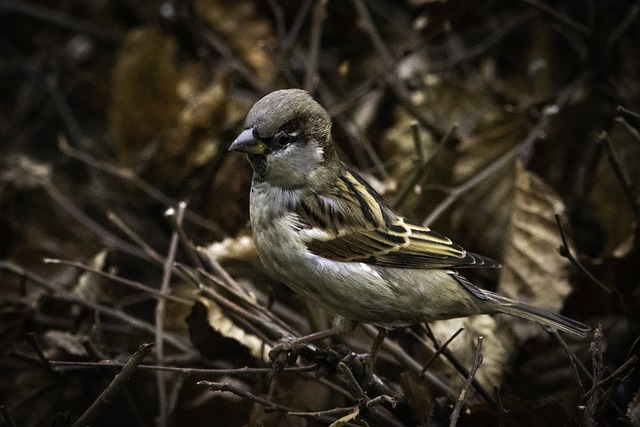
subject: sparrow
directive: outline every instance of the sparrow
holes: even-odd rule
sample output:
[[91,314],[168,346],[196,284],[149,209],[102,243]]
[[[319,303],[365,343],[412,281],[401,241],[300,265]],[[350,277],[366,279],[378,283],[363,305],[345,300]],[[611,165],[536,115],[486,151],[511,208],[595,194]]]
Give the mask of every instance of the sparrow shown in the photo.
[[250,221],[257,252],[266,270],[298,293],[335,316],[333,326],[339,332],[350,331],[358,322],[388,328],[481,314],[505,313],[579,336],[585,336],[590,329],[587,325],[544,309],[532,306],[480,288],[459,273],[460,269],[476,267],[499,267],[498,263],[486,257],[466,251],[448,238],[393,211],[376,191],[357,173],[340,160],[335,150],[331,132],[331,120],[326,110],[304,90],[286,89],[272,92],[256,102],[247,115],[245,128],[230,146],[228,150],[246,153],[253,170],[250,198]]

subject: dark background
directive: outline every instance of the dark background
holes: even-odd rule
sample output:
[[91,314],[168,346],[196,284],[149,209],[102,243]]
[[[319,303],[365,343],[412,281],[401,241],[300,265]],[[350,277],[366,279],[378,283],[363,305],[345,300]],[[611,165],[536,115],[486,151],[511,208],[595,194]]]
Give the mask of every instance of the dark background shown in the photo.
[[[432,1],[422,0],[285,1],[30,1],[0,0],[0,402],[6,409],[1,425],[33,426],[70,425],[85,413],[97,425],[325,425],[349,413],[348,422],[376,425],[447,425],[455,403],[466,406],[457,425],[483,426],[639,425],[640,399],[637,363],[640,303],[639,209],[636,189],[640,187],[640,3],[632,1]],[[501,316],[449,322],[394,331],[387,340],[401,347],[407,357],[450,386],[449,396],[386,347],[374,369],[383,386],[368,383],[355,362],[349,365],[369,397],[365,397],[337,370],[335,351],[299,361],[322,367],[315,375],[286,371],[273,378],[263,373],[187,372],[191,368],[271,367],[261,343],[274,344],[279,330],[302,335],[330,325],[330,318],[263,273],[247,235],[250,168],[242,155],[227,152],[253,102],[270,91],[287,87],[306,88],[331,114],[340,157],[360,171],[398,211],[449,236],[467,249],[498,259],[503,269],[470,273],[475,283],[603,328],[585,339],[559,338],[534,325]],[[183,369],[161,374],[139,366],[129,383],[112,385],[116,397],[102,410],[87,410],[117,374],[115,367],[63,366],[54,362],[126,361],[145,342],[156,342],[143,363]],[[477,383],[463,401],[457,398],[477,352],[478,336],[483,336],[483,362],[476,374]],[[372,339],[360,330],[333,343],[346,342],[355,352],[366,353]],[[256,395],[308,416],[288,416],[285,409],[265,414]],[[381,393],[395,396],[399,405],[357,406]],[[237,392],[214,393],[197,380],[233,383]],[[183,220],[164,214],[180,201],[188,202]],[[466,330],[452,341],[445,356],[434,351],[462,326]],[[309,411],[344,410],[309,419]],[[193,249],[212,245],[206,257]],[[184,267],[170,270],[174,259]]]

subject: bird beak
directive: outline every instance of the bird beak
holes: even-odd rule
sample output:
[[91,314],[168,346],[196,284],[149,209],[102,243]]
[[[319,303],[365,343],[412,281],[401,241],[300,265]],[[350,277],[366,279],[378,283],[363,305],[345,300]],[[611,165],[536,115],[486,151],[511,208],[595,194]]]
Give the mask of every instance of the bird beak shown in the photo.
[[250,128],[243,131],[234,141],[229,148],[229,151],[235,151],[248,153],[253,154],[263,154],[266,149],[265,143],[255,138],[253,133],[253,129]]

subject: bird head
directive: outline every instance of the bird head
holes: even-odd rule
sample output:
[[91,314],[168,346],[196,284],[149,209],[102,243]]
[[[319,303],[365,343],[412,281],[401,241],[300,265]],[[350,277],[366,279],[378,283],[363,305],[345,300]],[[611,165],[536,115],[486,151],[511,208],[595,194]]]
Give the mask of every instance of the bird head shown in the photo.
[[267,182],[274,186],[290,189],[303,188],[315,188],[330,180],[339,173],[340,164],[336,156],[331,136],[331,120],[326,110],[305,91],[297,89],[288,89],[272,92],[256,102],[247,115],[245,129],[230,146],[229,151],[246,152],[253,168],[255,180]]

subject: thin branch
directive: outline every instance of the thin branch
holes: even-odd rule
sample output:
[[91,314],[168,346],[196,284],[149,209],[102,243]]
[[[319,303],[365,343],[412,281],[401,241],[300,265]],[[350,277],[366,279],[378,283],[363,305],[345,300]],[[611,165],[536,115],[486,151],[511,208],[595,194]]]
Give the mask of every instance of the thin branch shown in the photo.
[[[170,286],[174,262],[179,240],[178,233],[174,231],[171,237],[167,256],[163,264],[163,274],[160,287],[160,293],[163,295],[169,295],[171,291]],[[165,323],[166,299],[159,299],[156,304],[155,313],[156,332],[155,341],[156,356],[158,363],[162,364],[164,360],[164,343],[163,338],[165,330]],[[164,372],[157,371],[156,377],[159,411],[157,423],[162,427],[167,426],[168,421],[167,400],[167,377]],[[175,218],[175,222],[178,226],[182,223],[187,203],[179,202],[177,210],[170,208],[165,215],[169,217]]]
[[428,171],[430,162],[451,137],[457,128],[457,125],[451,126],[448,131],[444,134],[442,139],[438,143],[436,147],[428,158],[424,155],[424,148],[421,143],[418,131],[418,124],[414,123],[412,127],[414,142],[416,147],[417,159],[417,163],[415,167],[412,171],[409,179],[405,180],[402,188],[398,191],[398,195],[391,205],[395,208],[397,208],[403,205],[407,197],[419,182],[421,182]]
[[[157,263],[161,265],[164,261],[164,258],[148,244],[132,229],[115,213],[111,211],[107,211],[107,218],[141,248],[143,253]],[[140,250],[136,245],[136,249]]]
[[132,376],[148,352],[153,348],[153,344],[148,343],[142,345],[132,356],[125,365],[122,370],[118,373],[107,387],[86,411],[73,423],[71,427],[84,427],[88,425],[92,425],[97,416],[103,411],[111,400],[117,395],[120,390]]
[[573,253],[570,248],[561,222],[560,216],[557,212],[555,215],[562,241],[562,245],[560,248],[560,254],[569,260],[580,271],[596,285],[607,293],[611,295],[617,300],[621,307],[625,312],[629,312],[624,301],[624,298],[621,292],[617,289],[608,287],[594,276],[590,271],[586,269]]
[[394,56],[387,47],[372,18],[368,10],[364,0],[351,0],[357,12],[361,22],[370,39],[374,47],[382,57],[382,61],[385,67],[395,63]]
[[[458,393],[450,387],[447,383],[428,371],[422,372],[422,365],[419,363],[401,347],[391,340],[388,339],[383,342],[382,349],[392,355],[401,365],[414,372],[427,382],[442,392],[453,398],[457,396]],[[360,325],[370,336],[374,337],[378,335],[378,330],[369,325]]]
[[423,372],[427,370],[432,363],[444,352],[446,352],[448,345],[465,329],[461,327],[453,334],[443,344],[436,347],[436,351],[423,367]]
[[[137,367],[141,370],[171,372],[189,376],[197,376],[208,375],[218,377],[222,375],[242,375],[246,374],[267,375],[272,372],[272,368],[252,368],[248,367],[223,369],[205,368],[189,368],[160,365],[150,365],[142,364]],[[124,363],[107,360],[96,362],[58,361],[50,360],[49,362],[53,369],[57,371],[61,371],[73,369],[105,369],[122,368]],[[289,373],[303,373],[317,371],[319,365],[306,365],[304,366],[287,367],[282,370]]]
[[26,341],[32,346],[36,353],[40,361],[45,368],[49,371],[51,371],[52,367],[48,359],[45,355],[34,333],[30,332],[25,334]]
[[476,373],[483,360],[482,348],[483,336],[478,337],[476,352],[473,363],[470,370],[469,375],[460,394],[450,418],[450,427],[456,427],[459,416]]
[[265,411],[270,412],[278,411],[287,413],[296,411],[295,409],[282,405],[273,402],[256,395],[233,384],[225,382],[224,383],[208,381],[200,381],[196,384],[208,387],[212,391],[227,392],[231,392],[231,393],[248,400],[259,404],[265,407]]
[[561,110],[574,92],[581,86],[587,75],[585,74],[577,78],[565,89],[560,93],[553,104],[549,105],[543,109],[541,118],[538,122],[529,132],[524,139],[496,159],[481,171],[463,183],[449,190],[449,194],[431,213],[423,222],[423,225],[428,226],[432,224],[447,209],[463,195],[483,182],[488,178],[517,158],[526,158],[531,154],[535,142],[543,135],[549,124],[551,117]]
[[559,332],[555,329],[550,329],[550,333],[559,341],[564,350],[566,355],[569,360],[573,373],[580,392],[580,396],[584,397],[586,392],[579,373],[578,368],[578,363],[583,373],[584,373],[590,378],[592,378],[588,370],[576,356],[569,348],[564,339]]
[[[104,172],[110,175],[121,179],[139,189],[146,195],[166,206],[175,206],[178,202],[166,195],[156,188],[138,176],[132,169],[112,164],[94,157],[82,150],[76,148],[70,145],[64,136],[58,137],[58,149],[64,154],[87,165],[91,168]],[[210,231],[218,238],[223,238],[226,234],[218,224],[206,219],[190,210],[185,210],[185,218],[197,225]]]
[[308,54],[306,75],[305,75],[303,87],[310,93],[314,92],[320,79],[318,72],[318,66],[323,29],[327,14],[326,11],[327,0],[318,0],[315,5],[312,16],[312,20],[310,34],[310,45]]
[[607,157],[611,167],[627,199],[630,208],[636,219],[636,224],[640,224],[640,205],[636,191],[632,183],[622,169],[621,163],[613,149],[608,135],[606,132],[602,132],[599,137],[598,140],[604,147],[607,153]]
[[311,9],[311,5],[313,4],[313,0],[305,0],[298,6],[297,13],[294,19],[288,34],[283,38],[279,48],[280,54],[285,55],[292,47],[298,39],[300,31]]
[[[440,344],[437,338],[427,323],[425,329],[427,336],[431,339],[436,349],[441,349],[441,353],[450,364],[465,378],[469,377],[469,372],[456,356],[456,355],[445,346]],[[472,385],[477,393],[487,402],[494,407],[496,407],[496,403],[488,391],[477,381],[473,377],[472,381]]]
[[85,33],[100,39],[114,44],[121,45],[125,35],[120,31],[115,30],[111,28],[98,28],[96,22],[87,22],[66,14],[61,13],[56,10],[48,8],[40,7],[32,3],[22,1],[4,0],[0,4],[0,9],[10,12],[16,12],[44,22],[52,24],[81,33]]
[[607,49],[612,50],[621,37],[630,26],[636,19],[640,10],[640,3],[635,2],[631,7],[625,14],[622,20],[618,26],[611,32],[607,41]]
[[[121,321],[128,325],[133,329],[145,332],[151,335],[155,335],[155,327],[149,323],[132,316],[120,310],[109,307],[83,298],[63,288],[32,272],[28,271],[16,264],[10,261],[0,261],[0,270],[6,270],[28,280],[35,285],[53,292],[59,298],[68,302],[77,304],[81,306],[98,312]],[[164,340],[178,349],[186,353],[194,352],[193,348],[187,340],[172,334],[167,333],[163,337]]]
[[79,262],[73,261],[49,258],[44,258],[43,263],[48,264],[65,265],[77,268],[81,270],[95,274],[121,284],[144,292],[151,295],[156,298],[169,300],[181,304],[191,306],[195,301],[175,295],[168,294],[164,295],[156,289],[148,286],[136,281],[130,280],[85,264]]
[[543,12],[562,24],[577,31],[582,34],[585,35],[589,34],[589,29],[585,26],[581,24],[574,21],[565,15],[561,14],[556,10],[549,6],[537,0],[520,0],[531,5]]
[[633,370],[635,369],[635,366],[638,361],[638,357],[635,355],[626,360],[624,364],[619,367],[611,374],[605,378],[601,379],[594,383],[592,387],[584,396],[583,400],[586,401],[596,393],[598,389],[602,389],[615,381],[615,380],[627,375]]
[[211,47],[221,54],[227,63],[236,71],[259,93],[267,93],[270,91],[268,87],[264,85],[248,67],[240,60],[236,56],[226,42],[219,37],[212,31],[203,27],[201,33],[202,37],[209,43]]

